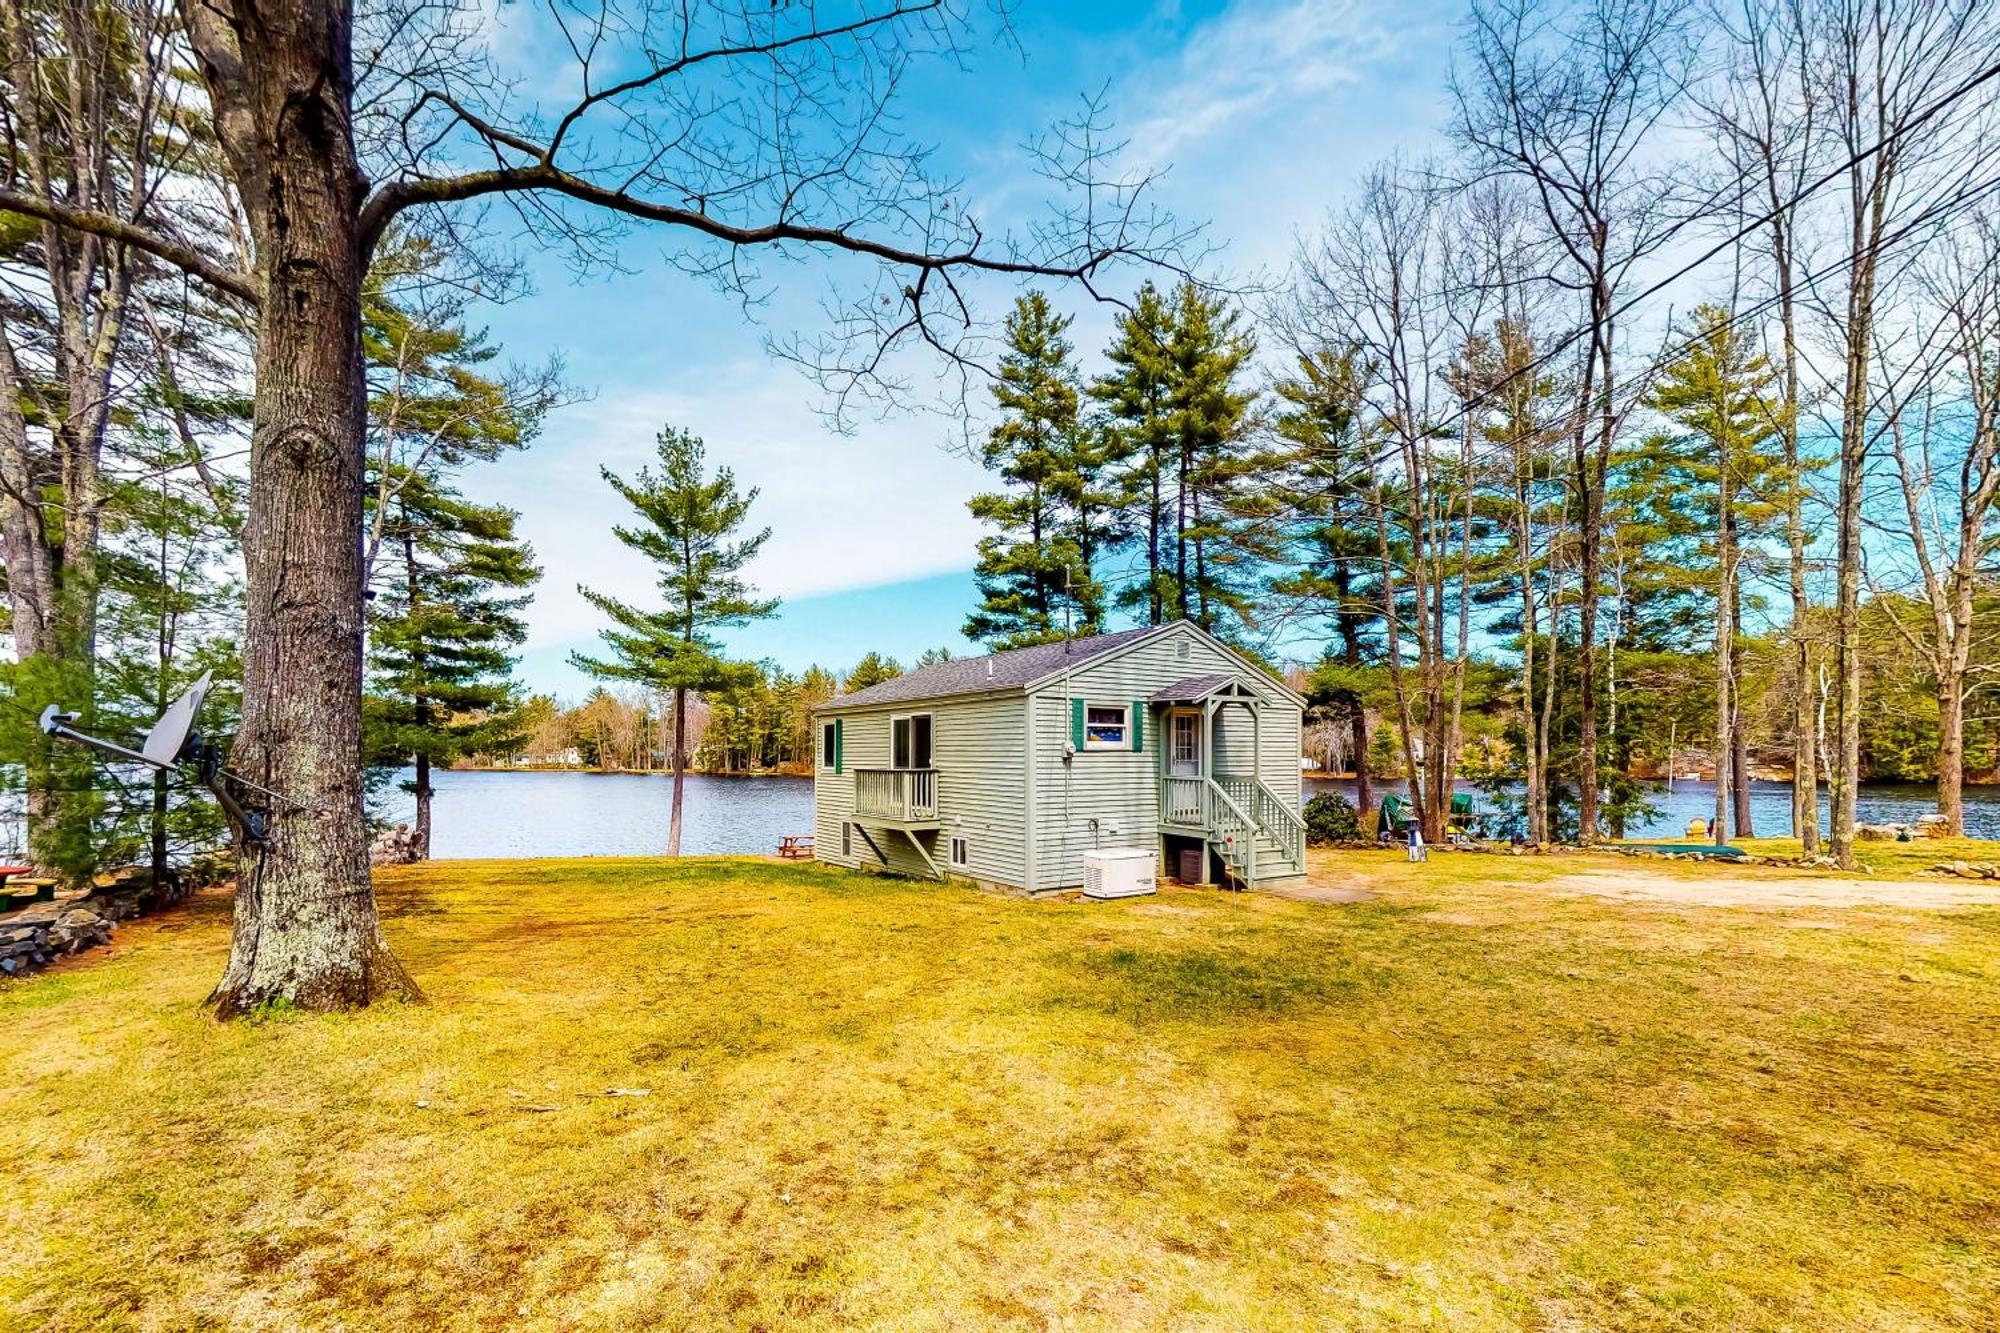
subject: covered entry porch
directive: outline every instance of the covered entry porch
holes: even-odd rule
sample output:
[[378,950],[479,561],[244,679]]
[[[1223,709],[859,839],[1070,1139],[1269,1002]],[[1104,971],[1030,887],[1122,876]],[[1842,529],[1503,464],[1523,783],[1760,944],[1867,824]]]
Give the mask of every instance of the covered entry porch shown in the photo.
[[[1173,839],[1194,840],[1202,849],[1203,881],[1211,877],[1211,857],[1220,861],[1224,874],[1249,886],[1302,874],[1305,868],[1305,828],[1299,813],[1270,787],[1257,768],[1263,754],[1263,697],[1237,676],[1227,673],[1187,678],[1156,692],[1148,703],[1162,740],[1159,749],[1159,830],[1163,862]],[[1249,761],[1226,765],[1221,721],[1232,708],[1249,719]]]

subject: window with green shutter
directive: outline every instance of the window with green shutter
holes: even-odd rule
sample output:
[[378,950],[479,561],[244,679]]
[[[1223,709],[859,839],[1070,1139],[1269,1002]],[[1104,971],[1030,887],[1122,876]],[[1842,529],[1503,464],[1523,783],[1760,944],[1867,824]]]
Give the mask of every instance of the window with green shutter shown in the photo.
[[1086,703],[1083,708],[1083,749],[1097,751],[1127,751],[1135,748],[1135,734],[1132,727],[1134,708],[1124,704],[1113,705]]

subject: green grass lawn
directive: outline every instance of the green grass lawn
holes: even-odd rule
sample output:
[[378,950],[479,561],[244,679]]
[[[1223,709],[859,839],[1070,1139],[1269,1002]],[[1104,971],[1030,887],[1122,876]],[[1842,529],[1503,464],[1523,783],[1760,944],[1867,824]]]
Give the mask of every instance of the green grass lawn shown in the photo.
[[1373,862],[1376,900],[1342,907],[1194,890],[1111,904],[1040,902],[756,861],[453,862],[381,876],[389,936],[431,1003],[218,1026],[198,1008],[227,948],[226,900],[122,928],[114,949],[0,988],[5,1185],[0,1191],[0,1324],[23,1328],[899,1327],[1992,1328],[2000,1284],[2000,911],[1690,909],[1547,893],[1541,864],[1444,856],[1404,878]]

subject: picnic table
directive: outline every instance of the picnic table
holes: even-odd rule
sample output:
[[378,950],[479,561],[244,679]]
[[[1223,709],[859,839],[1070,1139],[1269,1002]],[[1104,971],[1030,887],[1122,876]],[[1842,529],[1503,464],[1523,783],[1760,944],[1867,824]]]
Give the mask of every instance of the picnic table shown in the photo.
[[19,864],[0,865],[0,912],[53,899],[55,883],[53,879],[33,878],[34,866]]
[[777,854],[784,860],[811,859],[814,849],[814,839],[812,835],[783,835],[780,840]]

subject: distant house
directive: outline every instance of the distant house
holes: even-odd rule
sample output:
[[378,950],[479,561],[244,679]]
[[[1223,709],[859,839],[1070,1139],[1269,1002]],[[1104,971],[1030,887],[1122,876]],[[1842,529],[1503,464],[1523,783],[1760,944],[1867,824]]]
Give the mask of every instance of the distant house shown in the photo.
[[1179,622],[928,666],[817,706],[818,747],[814,789],[816,857],[835,864],[978,882],[1038,894],[1082,885],[1084,853],[1093,849],[1156,848],[1166,871],[1179,875],[1186,851],[1203,878],[1259,887],[1304,874],[1299,761],[1303,700],[1248,660],[1191,624]]
[[525,768],[566,767],[582,767],[582,755],[578,747],[572,746],[563,750],[548,753],[526,754],[515,756],[515,766]]

